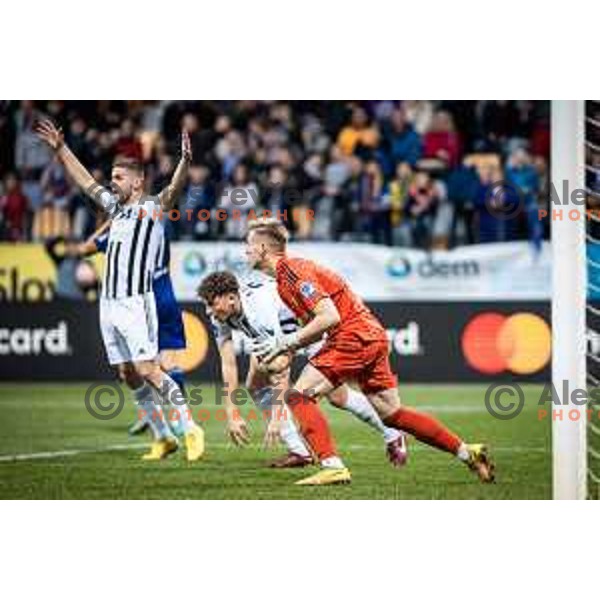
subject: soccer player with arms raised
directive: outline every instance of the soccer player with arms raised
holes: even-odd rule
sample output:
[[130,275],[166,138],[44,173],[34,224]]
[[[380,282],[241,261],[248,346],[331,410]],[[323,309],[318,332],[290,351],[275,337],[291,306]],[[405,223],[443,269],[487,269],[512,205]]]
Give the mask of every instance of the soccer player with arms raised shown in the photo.
[[321,470],[309,477],[298,481],[298,485],[319,485],[351,482],[351,474],[338,455],[326,420],[317,405],[316,400],[345,382],[355,381],[386,425],[409,433],[422,442],[454,455],[476,473],[482,482],[491,482],[494,478],[494,469],[483,444],[467,444],[433,417],[401,405],[397,387],[397,380],[390,367],[387,331],[340,276],[312,261],[287,255],[288,232],[282,224],[274,221],[258,222],[251,227],[246,237],[246,255],[252,267],[276,278],[279,296],[295,314],[303,327],[294,333],[266,338],[255,345],[254,352],[267,364],[281,354],[304,347],[324,337],[325,341],[320,351],[310,359],[294,386],[295,396],[289,398],[289,405],[304,437],[320,460]]
[[[155,214],[173,207],[186,175],[191,153],[188,135],[182,135],[182,158],[175,172],[172,182],[155,198],[144,194],[144,175],[142,165],[131,159],[119,159],[113,164],[112,181],[113,193],[101,186],[81,163],[65,143],[62,133],[52,122],[46,120],[37,124],[37,132],[40,138],[52,148],[71,178],[111,219],[100,303],[100,320],[104,344],[110,364],[117,366],[120,376],[132,390],[139,408],[153,417],[148,421],[154,435],[154,442],[149,452],[142,457],[147,460],[160,460],[178,449],[178,443],[165,420],[161,405],[173,405],[179,409],[180,425],[184,432],[187,459],[192,462],[201,458],[204,452],[204,432],[194,422],[189,411],[185,409],[185,399],[177,383],[161,369],[158,360],[158,330],[156,305],[153,288],[153,281],[160,265],[160,255],[164,248],[165,234],[161,216],[156,219]],[[161,403],[154,402],[154,394],[159,396]]]

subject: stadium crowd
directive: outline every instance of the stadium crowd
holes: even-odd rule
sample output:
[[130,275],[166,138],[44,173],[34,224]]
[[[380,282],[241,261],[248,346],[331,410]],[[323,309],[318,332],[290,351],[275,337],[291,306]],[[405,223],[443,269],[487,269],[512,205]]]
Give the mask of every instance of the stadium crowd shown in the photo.
[[[294,239],[361,241],[426,248],[446,248],[462,244],[524,239],[537,243],[549,234],[536,212],[548,204],[550,138],[548,101],[39,101],[0,101],[0,241],[45,240],[61,236],[81,240],[93,232],[101,218],[66,177],[62,167],[33,132],[39,117],[46,115],[63,127],[66,141],[97,180],[107,183],[115,156],[134,157],[144,162],[149,193],[157,193],[169,180],[179,158],[179,136],[182,126],[191,134],[194,158],[180,206],[193,212],[235,208],[244,213],[266,209],[284,214]],[[172,240],[238,239],[244,234],[243,220],[182,218],[168,222]],[[525,208],[517,219],[496,219],[485,200],[493,182],[506,181],[520,189]],[[243,190],[249,201],[232,206],[232,189]],[[511,203],[510,194],[503,194],[497,201]]]

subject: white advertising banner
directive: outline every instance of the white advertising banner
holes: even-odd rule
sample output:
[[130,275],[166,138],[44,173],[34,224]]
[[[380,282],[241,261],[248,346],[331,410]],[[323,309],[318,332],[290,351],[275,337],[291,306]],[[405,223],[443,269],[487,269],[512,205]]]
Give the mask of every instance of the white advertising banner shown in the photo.
[[[537,252],[529,242],[511,242],[465,246],[449,251],[426,252],[418,250],[357,243],[311,243],[291,243],[288,253],[317,261],[344,276],[356,292],[368,301],[449,300],[549,300],[551,295],[551,247],[546,241]],[[196,299],[196,290],[202,278],[214,270],[229,270],[242,275],[247,269],[243,252],[243,242],[180,242],[172,244],[171,259],[171,272],[176,295],[179,300],[187,301]]]

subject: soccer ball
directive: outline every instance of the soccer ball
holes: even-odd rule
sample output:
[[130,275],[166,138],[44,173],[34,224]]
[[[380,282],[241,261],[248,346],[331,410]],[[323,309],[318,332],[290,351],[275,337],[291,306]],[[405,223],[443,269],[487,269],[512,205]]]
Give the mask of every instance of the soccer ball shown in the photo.
[[282,372],[290,366],[291,359],[289,354],[283,354],[273,359],[270,363],[265,363],[259,360],[259,368],[266,373],[271,374],[276,374]]

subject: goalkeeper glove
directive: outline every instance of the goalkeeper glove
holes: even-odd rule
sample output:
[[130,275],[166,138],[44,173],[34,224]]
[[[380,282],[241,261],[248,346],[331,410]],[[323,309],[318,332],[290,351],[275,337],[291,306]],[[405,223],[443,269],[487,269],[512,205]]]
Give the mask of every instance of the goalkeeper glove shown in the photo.
[[252,346],[252,353],[256,355],[263,361],[268,363],[278,356],[286,352],[296,349],[299,345],[297,332],[287,334],[283,334],[275,336],[270,336],[266,338],[255,340]]

